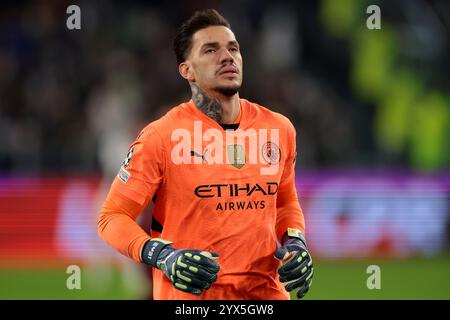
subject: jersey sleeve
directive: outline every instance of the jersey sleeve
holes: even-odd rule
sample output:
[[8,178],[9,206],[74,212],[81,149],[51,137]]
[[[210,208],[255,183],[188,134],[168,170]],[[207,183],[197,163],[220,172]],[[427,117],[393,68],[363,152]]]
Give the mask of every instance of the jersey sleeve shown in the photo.
[[141,205],[153,197],[164,177],[165,165],[165,160],[166,156],[162,139],[158,132],[149,125],[140,133],[138,137],[131,145],[127,155],[119,171],[112,184],[112,188],[127,198]]
[[141,263],[140,254],[143,246],[150,237],[136,222],[137,218],[147,206],[157,191],[164,177],[165,165],[165,154],[161,137],[156,130],[151,127],[146,127],[130,147],[126,158],[112,184],[99,216],[98,225],[98,234],[103,240],[123,254]]
[[304,235],[305,231],[305,223],[303,213],[299,202],[295,185],[295,171],[296,149],[296,134],[295,129],[289,121],[289,128],[287,138],[288,154],[285,159],[285,163],[280,183],[277,199],[277,211],[276,226],[275,226],[277,238],[281,243],[283,235],[289,228],[299,229]]

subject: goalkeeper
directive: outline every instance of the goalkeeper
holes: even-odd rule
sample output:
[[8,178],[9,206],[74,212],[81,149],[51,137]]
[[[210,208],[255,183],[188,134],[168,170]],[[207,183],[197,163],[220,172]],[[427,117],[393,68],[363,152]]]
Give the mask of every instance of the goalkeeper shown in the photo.
[[[295,184],[296,130],[287,117],[238,96],[242,84],[243,62],[239,44],[225,19],[213,9],[195,14],[180,27],[174,41],[174,49],[180,74],[188,83],[192,92],[192,99],[172,108],[166,115],[146,126],[130,146],[125,160],[112,184],[98,220],[98,235],[115,249],[139,263],[144,263],[152,267],[154,299],[289,299],[293,290],[301,299],[311,287],[313,275],[312,259],[306,245],[304,216],[298,200]],[[153,200],[152,227],[147,233],[134,221]],[[245,143],[239,140],[230,142],[227,135],[231,132],[238,133],[245,132]],[[207,136],[214,132],[215,145]]]

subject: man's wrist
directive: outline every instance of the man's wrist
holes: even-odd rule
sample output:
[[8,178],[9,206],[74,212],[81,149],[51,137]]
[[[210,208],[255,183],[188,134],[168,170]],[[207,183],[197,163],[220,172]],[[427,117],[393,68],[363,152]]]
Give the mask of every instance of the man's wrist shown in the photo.
[[153,267],[158,267],[157,264],[158,258],[163,250],[168,247],[169,247],[172,242],[168,241],[158,238],[153,238],[149,240],[144,244],[141,254],[141,258],[144,263]]
[[307,247],[307,243],[305,237],[301,231],[302,230],[291,228],[287,228],[287,230],[284,234],[282,238],[282,242],[285,246],[288,241],[293,242],[294,240],[298,240],[306,247]]

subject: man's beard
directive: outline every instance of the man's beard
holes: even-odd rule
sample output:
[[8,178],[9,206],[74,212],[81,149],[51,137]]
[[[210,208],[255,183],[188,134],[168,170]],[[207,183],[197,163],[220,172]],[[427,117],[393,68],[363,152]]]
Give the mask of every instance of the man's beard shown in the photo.
[[225,96],[231,97],[232,96],[239,92],[241,85],[236,85],[238,86],[220,86],[215,88],[215,91]]

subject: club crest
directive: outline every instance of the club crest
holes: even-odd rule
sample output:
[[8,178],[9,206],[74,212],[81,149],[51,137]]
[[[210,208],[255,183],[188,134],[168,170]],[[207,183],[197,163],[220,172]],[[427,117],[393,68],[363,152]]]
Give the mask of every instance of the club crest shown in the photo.
[[277,164],[280,160],[280,150],[278,146],[274,143],[270,141],[267,142],[262,145],[262,156],[265,162],[266,162],[272,165]]

